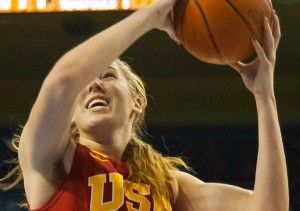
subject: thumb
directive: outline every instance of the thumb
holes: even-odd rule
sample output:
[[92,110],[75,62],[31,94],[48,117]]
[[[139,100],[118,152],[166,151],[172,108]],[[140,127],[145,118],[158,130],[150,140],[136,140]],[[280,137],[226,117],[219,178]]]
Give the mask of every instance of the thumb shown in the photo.
[[242,65],[240,61],[238,61],[234,63],[229,63],[228,65],[235,70],[240,73],[241,73]]
[[174,26],[174,24],[171,18],[171,14],[169,14],[169,15],[166,19],[164,23],[164,27],[163,25],[162,30],[166,31],[166,32],[172,40],[174,40],[176,43],[180,43],[180,41],[176,33]]

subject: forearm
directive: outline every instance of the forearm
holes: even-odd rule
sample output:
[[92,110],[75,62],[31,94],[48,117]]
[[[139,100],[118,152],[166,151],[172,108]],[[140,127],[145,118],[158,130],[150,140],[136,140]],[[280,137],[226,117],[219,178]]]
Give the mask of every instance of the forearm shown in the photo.
[[278,210],[283,211],[288,210],[288,183],[286,163],[280,128],[278,118],[275,97],[272,95],[267,97],[257,96],[255,97],[258,115],[259,135],[259,144],[258,155],[255,184],[253,196],[253,201],[254,205],[263,210]]
[[154,11],[148,8],[143,8],[121,21],[100,33],[92,37],[65,54],[57,63],[54,67],[52,71],[55,74],[63,74],[72,79],[67,81],[71,81],[75,88],[74,92],[78,92],[91,81],[97,77],[111,64],[113,60],[117,58],[132,44],[141,36],[153,28],[155,24]]

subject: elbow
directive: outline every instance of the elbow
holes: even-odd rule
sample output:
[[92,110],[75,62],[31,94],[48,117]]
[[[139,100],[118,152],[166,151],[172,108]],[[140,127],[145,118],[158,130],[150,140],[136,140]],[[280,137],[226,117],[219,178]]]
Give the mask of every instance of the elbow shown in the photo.
[[263,197],[262,196],[258,197],[257,196],[255,197],[252,196],[248,202],[248,209],[246,210],[265,211],[288,211],[289,209],[289,196],[284,194],[281,194],[281,195],[275,198],[269,199],[263,199]]
[[66,65],[66,63],[58,61],[58,63],[54,66],[45,79],[43,83],[41,91],[43,91],[50,100],[61,100],[67,97],[70,99],[75,100],[79,92],[85,87],[84,81],[82,71],[84,74],[83,65],[79,65],[74,63]]
[[280,204],[276,204],[272,206],[268,206],[270,207],[267,209],[263,209],[265,210],[280,211],[287,211],[289,210],[289,206],[287,202],[287,204],[285,203],[278,203]]
[[69,75],[62,72],[55,71],[51,71],[49,75],[46,78],[44,82],[44,84],[48,87],[57,89],[61,89],[65,87],[70,87],[72,83],[72,80]]
[[74,74],[71,73],[73,73],[73,69],[71,65],[69,66],[65,66],[61,64],[58,62],[52,69],[45,79],[44,82],[44,86],[45,86],[53,90],[53,89],[58,90],[73,90],[75,86],[76,80]]
[[273,210],[284,211],[288,211],[289,209],[289,197],[288,190],[286,193],[282,193],[282,197],[275,202],[274,203],[273,207],[276,208]]
[[279,202],[278,205],[278,210],[281,211],[288,211],[289,209],[289,200],[284,201],[286,200],[282,200],[282,202]]
[[263,211],[288,211],[289,209],[289,203],[284,201],[285,200],[280,200],[282,201],[279,201],[271,203],[272,202],[268,203],[265,203],[259,206],[254,206],[257,208],[252,210]]

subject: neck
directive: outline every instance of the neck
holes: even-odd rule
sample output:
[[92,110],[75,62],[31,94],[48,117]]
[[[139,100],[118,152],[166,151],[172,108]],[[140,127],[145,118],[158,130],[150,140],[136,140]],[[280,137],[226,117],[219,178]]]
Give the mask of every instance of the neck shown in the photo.
[[112,160],[120,162],[122,161],[123,154],[128,143],[130,141],[131,135],[130,133],[120,132],[115,132],[115,133],[104,136],[103,135],[103,134],[97,136],[93,135],[86,135],[81,133],[79,140],[79,143],[91,149],[102,153],[105,154]]

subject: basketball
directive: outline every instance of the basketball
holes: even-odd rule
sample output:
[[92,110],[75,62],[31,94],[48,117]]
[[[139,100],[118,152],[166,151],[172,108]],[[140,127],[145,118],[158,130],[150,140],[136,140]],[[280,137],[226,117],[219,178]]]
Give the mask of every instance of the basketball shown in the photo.
[[199,59],[207,63],[223,65],[245,60],[255,55],[255,51],[252,44],[251,39],[254,35],[262,45],[264,32],[263,25],[264,16],[271,20],[272,12],[272,4],[270,0],[178,0],[173,9],[173,19],[176,33],[184,48],[194,56]]

